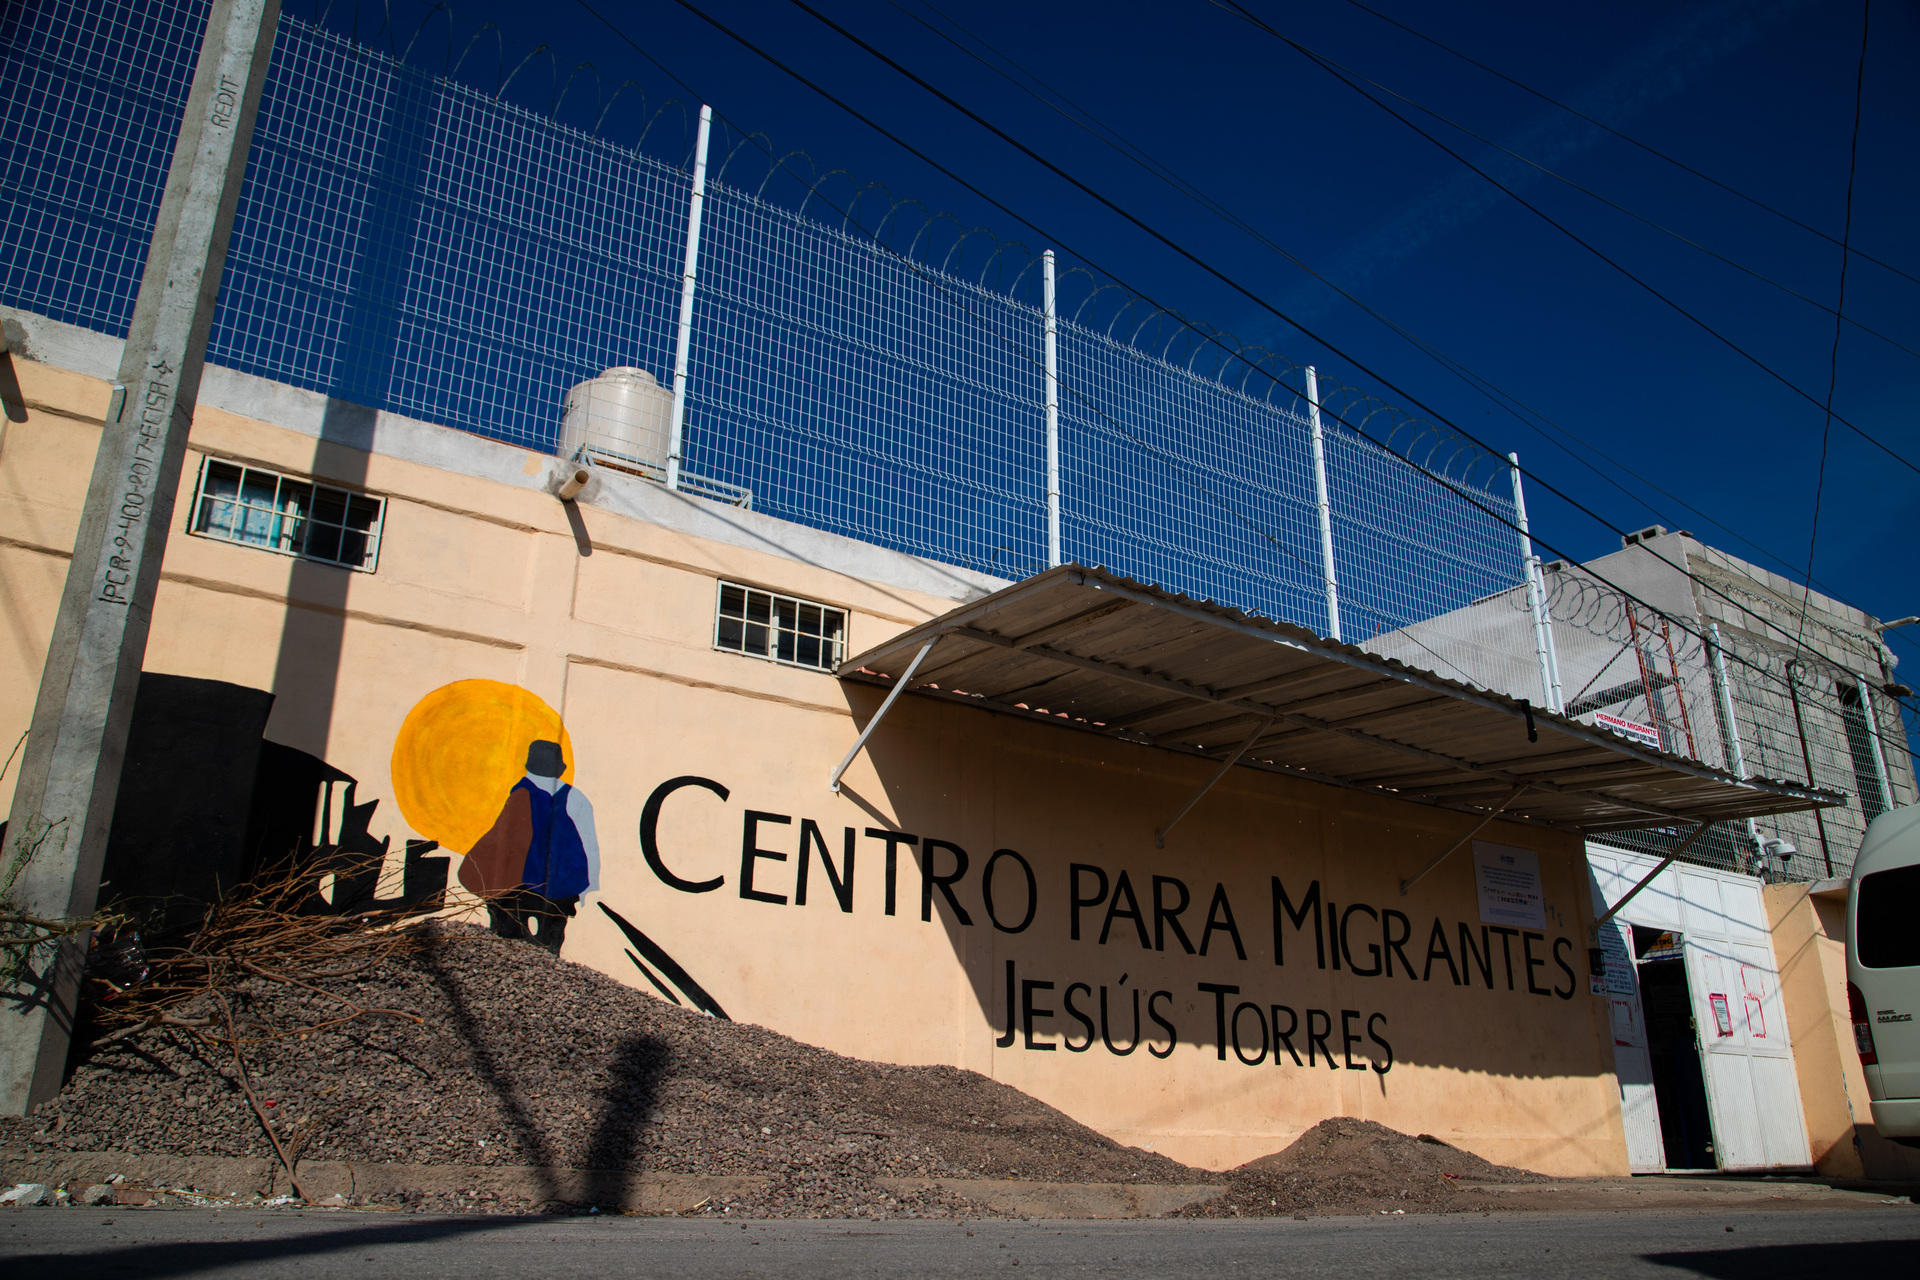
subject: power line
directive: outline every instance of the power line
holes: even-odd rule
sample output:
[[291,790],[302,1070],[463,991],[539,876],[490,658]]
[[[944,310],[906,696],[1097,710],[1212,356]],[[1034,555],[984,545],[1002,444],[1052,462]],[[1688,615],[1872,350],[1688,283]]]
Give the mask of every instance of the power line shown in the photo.
[[[1805,231],[1838,246],[1844,243],[1829,234],[1776,208],[1549,95],[1416,29],[1408,24],[1372,8],[1358,0],[1345,0],[1352,6],[1398,28],[1435,47],[1630,145]],[[1920,278],[1853,247],[1851,254],[1915,283],[1920,283]]]
[[[1490,399],[1516,420],[1538,432],[1532,417],[1786,570],[1796,571],[1790,562],[1643,475],[1387,317],[1282,248],[1260,230],[978,34],[926,0],[920,3],[1085,118],[1079,119],[894,0],[888,1],[903,14],[1161,181],[1190,198],[1305,272]],[[1548,441],[1659,520],[1678,523],[1560,441],[1541,433]],[[1619,205],[1622,211],[1826,311],[1838,313]],[[1605,203],[1613,202],[1513,152],[1509,153]],[[1919,354],[1847,317],[1849,322],[1912,354]]]
[[[1114,209],[1118,212],[1312,339],[1352,362],[1358,367],[1404,395],[1406,392],[1002,132],[830,20],[823,17],[797,0],[793,2],[850,40]],[[1055,240],[1056,243],[1065,243],[1052,236],[1045,230],[980,190],[743,36],[686,0],[676,0],[685,8],[737,42],[981,198],[1028,226],[1045,238]],[[1519,532],[1517,524],[1489,507],[1477,497],[1447,477],[1434,472],[1395,452],[1386,443],[1376,439],[1362,428],[1323,407],[1323,412],[1353,432],[1356,436],[1382,450],[1381,452],[1441,485],[1467,504],[1512,531]],[[1684,619],[1675,617],[1594,571],[1589,567],[1584,570],[1593,578],[1618,593],[1625,599],[1641,606],[1672,623],[1686,633],[1704,641],[1705,637],[1694,627],[1690,627]],[[1274,537],[1203,486],[1196,486],[1204,495],[1243,523],[1247,525],[1285,554],[1299,558]],[[1757,620],[1763,626],[1785,635],[1785,630],[1685,569],[1686,575],[1706,590],[1726,600],[1736,610]],[[1073,389],[1073,395],[1122,434],[1150,452],[1160,452],[1141,439],[1131,430],[1115,422],[1076,388]],[[936,276],[929,275],[918,265],[875,238],[872,233],[866,233],[881,250],[905,261],[914,270],[945,291],[951,293],[944,282]],[[1542,482],[1548,490],[1608,528],[1613,528],[1617,534],[1620,530],[1564,492]],[[1453,428],[1460,435],[1492,455],[1493,449],[1441,415],[1428,410],[1436,420]],[[1536,537],[1534,542],[1554,555],[1570,562],[1578,563],[1576,558],[1554,546],[1543,538]],[[1734,652],[1729,655],[1739,664],[1750,668],[1769,680],[1775,678],[1764,668]],[[629,44],[635,43],[607,19],[581,0],[581,4]],[[1132,288],[1118,277],[1105,273],[1123,286],[1133,291],[1142,300],[1158,306],[1153,298]],[[995,333],[1011,349],[1031,363],[1031,356],[1019,351],[1019,347],[1004,335]],[[1231,348],[1227,348],[1213,335],[1200,335],[1229,353],[1238,356]],[[1082,259],[1104,272],[1104,269],[1082,256]],[[1178,464],[1169,458],[1167,461],[1179,469]],[[964,301],[959,302],[963,310],[971,311],[965,307]],[[1412,403],[1420,403],[1409,396]]]
[[[1005,132],[839,24],[814,9],[803,0],[789,0],[797,7],[885,64],[991,132],[1035,161],[1107,207],[1267,311],[1349,362],[1425,411],[1435,420],[1448,426],[1489,454],[1497,456],[1492,447],[1422,402],[1416,397],[1335,344],[1307,327],[1240,283],[1076,177]],[[1449,489],[1484,513],[1518,532],[1518,526],[1493,511],[1449,479],[1430,471],[1406,458],[1402,460]],[[1688,576],[1705,589],[1719,596],[1737,609],[1784,636],[1785,630],[1722,592],[1718,588],[1688,572]],[[1549,484],[1543,483],[1546,488],[1602,525],[1623,536],[1624,532],[1570,495]],[[1608,581],[1607,584],[1683,628],[1689,630],[1681,620],[1673,618]],[[1335,415],[1336,420],[1377,446],[1386,449],[1385,445],[1358,428]],[[1534,539],[1556,555],[1577,563],[1574,557],[1569,556],[1541,540]],[[1048,234],[1022,217],[1021,220],[1043,235]],[[699,14],[688,0],[678,0],[682,5]],[[769,55],[763,54],[777,65],[781,65]],[[1845,423],[1845,419],[1836,414],[1836,419]],[[743,43],[747,43],[742,37],[734,36]],[[717,26],[721,25],[709,18]]]
[[[1837,303],[1840,308],[1844,308],[1857,158],[1870,25],[1870,0],[1863,0],[1863,33],[1856,80],[1856,101],[1851,143]],[[1816,550],[1832,419],[1832,404],[1837,384],[1837,365],[1842,333],[1842,327],[1836,310],[1836,322],[1830,357],[1830,374],[1810,532],[1806,578],[1811,581]],[[1806,618],[1803,613],[1800,630],[1804,633]]]
[[[1908,354],[1920,359],[1920,352],[1836,309],[1827,305],[1727,256],[1556,171],[1389,87],[1337,63],[1332,63],[1346,73],[1471,138],[1606,206],[1788,295],[1838,318]],[[1217,7],[1231,9],[1228,4],[1213,0]]]
[[1830,410],[1823,402],[1655,287],[1439,139],[1367,91],[1357,80],[1365,79],[1295,41],[1259,19],[1234,0],[1221,0],[1223,7],[1230,7],[1242,20],[1288,45],[1365,99],[1408,127],[1555,229],[1810,404],[1827,409],[1831,417],[1897,461],[1920,474],[1920,465],[1912,462],[1845,417]]

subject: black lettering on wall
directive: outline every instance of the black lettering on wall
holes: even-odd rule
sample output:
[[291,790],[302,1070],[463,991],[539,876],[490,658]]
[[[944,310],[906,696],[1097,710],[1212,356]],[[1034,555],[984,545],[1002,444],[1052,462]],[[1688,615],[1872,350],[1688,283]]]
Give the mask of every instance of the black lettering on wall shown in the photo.
[[1374,1013],[1367,1020],[1368,1036],[1386,1053],[1384,1064],[1377,1061],[1372,1064],[1372,1069],[1382,1077],[1390,1071],[1394,1061],[1392,1047],[1374,1028],[1376,1020],[1384,1026],[1386,1015],[1382,1013]]
[[796,905],[806,905],[809,880],[809,866],[816,848],[831,889],[843,913],[851,913],[853,909],[853,873],[857,834],[853,827],[844,828],[843,862],[840,871],[836,872],[820,829],[812,820],[803,818],[801,824],[799,859],[794,900]]
[[1198,954],[1203,957],[1207,955],[1211,937],[1216,930],[1227,933],[1231,940],[1238,958],[1244,962],[1248,957],[1223,884],[1216,884]]
[[[1264,1062],[1268,1048],[1268,1030],[1265,1016],[1257,1004],[1249,1002],[1243,1002],[1235,1008],[1230,1025],[1235,1056],[1243,1065],[1256,1066]],[[1246,1011],[1254,1012],[1259,1029],[1260,1039],[1256,1056],[1250,1059],[1245,1056],[1241,1033],[1242,1015]]]
[[[1408,960],[1402,947],[1411,937],[1411,923],[1409,918],[1398,910],[1383,908],[1381,914],[1385,955],[1386,977],[1393,977],[1393,959],[1396,953],[1410,980],[1415,977],[1414,968]],[[1395,920],[1400,924],[1397,936],[1393,927]]]
[[1509,991],[1515,990],[1510,941],[1521,932],[1516,928],[1504,926],[1487,926],[1491,932],[1502,937],[1506,977]]
[[1426,981],[1430,981],[1432,965],[1437,958],[1443,960],[1455,986],[1460,985],[1462,980],[1448,945],[1446,931],[1442,921],[1436,917],[1433,924],[1422,977]]
[[891,916],[896,915],[896,904],[898,848],[901,844],[918,845],[920,839],[915,835],[876,828],[868,828],[865,833],[868,837],[883,840],[886,844],[884,876],[884,915]]
[[1340,970],[1342,962],[1341,949],[1341,927],[1336,904],[1329,898],[1326,904],[1327,927],[1332,936],[1330,949],[1332,960],[1331,968],[1336,972]]
[[1035,991],[1052,991],[1055,985],[1052,981],[1021,980],[1021,992],[1023,1047],[1030,1051],[1053,1051],[1058,1047],[1054,1042],[1036,1040],[1033,1024],[1037,1018],[1051,1019],[1054,1015],[1053,1009],[1036,1007],[1033,998]]
[[1568,988],[1562,992],[1557,984],[1552,993],[1564,1000],[1571,1000],[1575,993],[1575,975],[1573,970],[1561,956],[1560,951],[1562,946],[1572,949],[1572,941],[1564,937],[1555,937],[1552,949],[1553,960],[1566,975]]
[[[1099,941],[1104,946],[1107,942],[1112,925],[1116,918],[1131,919],[1135,925],[1142,950],[1151,950],[1152,946],[1147,933],[1145,923],[1127,872],[1122,869],[1115,883],[1113,893],[1104,919]],[[1123,896],[1128,909],[1120,909]]]
[[1005,1030],[995,1041],[996,1046],[1002,1048],[1011,1047],[1016,1037],[1015,992],[1016,981],[1015,962],[1009,959],[1006,963],[1006,1005]]
[[1149,1041],[1147,1047],[1150,1055],[1162,1059],[1169,1057],[1176,1047],[1178,1034],[1175,1025],[1162,1016],[1157,1008],[1157,1002],[1162,999],[1172,1000],[1172,992],[1163,990],[1153,992],[1148,1001],[1148,1012],[1153,1021],[1167,1032],[1168,1043],[1164,1050],[1158,1049]]
[[[1277,1004],[1270,1007],[1272,1023],[1274,1061],[1276,1066],[1282,1065],[1280,1058],[1280,1050],[1283,1044],[1297,1067],[1303,1064],[1298,1052],[1293,1043],[1292,1036],[1299,1026],[1298,1014],[1291,1007]],[[1287,1029],[1283,1032],[1280,1025],[1280,1016],[1283,1011],[1288,1017]]]
[[1063,1034],[1061,1043],[1070,1052],[1084,1052],[1089,1049],[1097,1034],[1095,1025],[1091,1018],[1077,1007],[1074,1002],[1074,992],[1079,991],[1091,995],[1093,989],[1086,983],[1072,983],[1064,992],[1064,1005],[1066,1013],[1080,1023],[1084,1029],[1085,1039],[1083,1043],[1077,1045],[1072,1042],[1070,1033]]
[[1325,1059],[1329,1069],[1337,1069],[1337,1065],[1327,1043],[1332,1027],[1332,1017],[1324,1010],[1309,1008],[1307,1012],[1307,1067],[1315,1064],[1315,1045]]
[[1537,985],[1534,979],[1534,969],[1544,968],[1547,963],[1545,959],[1537,959],[1532,951],[1532,944],[1537,941],[1545,941],[1545,934],[1526,930],[1522,935],[1523,947],[1523,957],[1525,964],[1528,993],[1543,996],[1551,996],[1551,990]]
[[[937,886],[960,926],[971,926],[972,922],[969,914],[959,902],[951,887],[966,875],[970,861],[965,850],[956,844],[928,837],[920,845],[920,854],[922,889],[922,921],[931,921],[933,891]],[[955,869],[945,877],[934,873],[935,851],[944,849],[954,854]]]
[[1297,910],[1278,876],[1271,879],[1273,906],[1274,964],[1284,965],[1283,921],[1290,921],[1296,932],[1303,930],[1310,912],[1314,925],[1317,968],[1326,969],[1323,927],[1320,912],[1321,886],[1317,879],[1310,883],[1309,888]]
[[[1118,1048],[1111,1036],[1108,1003],[1108,988],[1104,984],[1100,989],[1101,1038],[1109,1051],[1117,1056],[1129,1056],[1139,1045],[1142,1035],[1138,989],[1132,989],[1133,1019],[1132,1039],[1125,1049]],[[1127,976],[1122,974],[1121,983],[1125,982]]]
[[1212,993],[1215,999],[1216,1013],[1216,1043],[1217,1059],[1225,1061],[1227,1034],[1226,996],[1239,994],[1240,988],[1236,985],[1227,985],[1208,983],[1199,983],[1196,988],[1204,993]]
[[[1021,933],[1030,926],[1037,912],[1037,882],[1031,866],[1024,857],[1013,850],[1004,848],[995,851],[984,869],[982,892],[986,910],[996,930],[1012,934]],[[1026,885],[1026,912],[1018,924],[1010,926],[1002,921],[996,909],[993,888],[996,866],[1004,858],[1010,858],[1017,862],[1024,874]]]
[[754,887],[755,865],[761,859],[787,861],[788,855],[783,852],[766,851],[757,847],[758,841],[757,828],[760,823],[790,825],[793,819],[789,816],[749,810],[744,815],[739,896],[743,899],[782,905],[788,901],[785,895],[759,890]]
[[1468,965],[1469,958],[1480,971],[1487,989],[1493,990],[1493,973],[1491,965],[1491,946],[1488,927],[1483,925],[1481,929],[1481,945],[1475,948],[1468,924],[1461,922],[1458,926],[1458,934],[1461,945],[1460,966],[1465,979],[1464,985],[1470,985],[1473,971]]
[[[1109,881],[1105,870],[1095,865],[1074,863],[1069,866],[1070,886],[1070,936],[1072,941],[1079,941],[1081,937],[1080,913],[1082,908],[1096,907],[1105,902],[1109,891]],[[1094,897],[1083,897],[1080,891],[1081,873],[1090,873],[1097,878],[1098,887]]]
[[[1155,950],[1165,951],[1165,926],[1170,925],[1177,939],[1187,954],[1194,954],[1195,949],[1177,917],[1190,905],[1190,893],[1186,885],[1177,878],[1155,875],[1152,879],[1155,923],[1154,928]],[[1163,890],[1170,885],[1178,891],[1178,905],[1167,907]]]
[[1369,942],[1367,949],[1371,954],[1371,966],[1364,969],[1355,964],[1349,944],[1349,921],[1356,912],[1363,912],[1378,921],[1378,914],[1374,909],[1364,903],[1356,903],[1348,906],[1340,917],[1338,931],[1339,953],[1355,976],[1379,976],[1382,971],[1381,946]]
[[639,835],[644,857],[656,877],[669,886],[683,892],[692,893],[710,892],[722,886],[725,878],[717,876],[705,881],[693,882],[676,875],[666,867],[658,846],[657,829],[661,809],[665,799],[677,790],[687,787],[701,787],[713,792],[724,802],[729,796],[729,790],[720,783],[698,776],[682,776],[663,782],[653,791],[644,805],[639,827]]
[[1352,1023],[1360,1017],[1360,1011],[1342,1009],[1341,1014],[1341,1027],[1345,1065],[1347,1070],[1366,1070],[1366,1062],[1354,1063],[1353,1046],[1361,1042],[1362,1037],[1352,1030]]

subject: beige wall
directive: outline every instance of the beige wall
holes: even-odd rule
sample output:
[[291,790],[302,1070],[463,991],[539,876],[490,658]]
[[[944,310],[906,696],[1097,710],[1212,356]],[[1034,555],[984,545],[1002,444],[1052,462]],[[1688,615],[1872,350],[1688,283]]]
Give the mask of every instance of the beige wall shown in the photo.
[[[826,777],[879,702],[880,690],[712,649],[715,579],[725,577],[849,608],[854,652],[953,605],[954,595],[887,585],[821,558],[703,538],[583,502],[584,543],[540,488],[356,450],[203,406],[183,486],[207,453],[364,487],[390,500],[379,572],[356,574],[178,533],[168,548],[147,668],[268,688],[278,696],[267,736],[314,753],[358,778],[360,799],[382,797],[375,835],[417,835],[389,798],[395,734],[420,699],[455,680],[485,678],[526,688],[562,714],[572,741],[575,785],[594,802],[603,876],[568,932],[566,955],[650,991],[602,903],[647,933],[733,1016],[862,1058],[967,1066],[1026,1090],[1118,1139],[1219,1168],[1275,1150],[1328,1114],[1350,1114],[1446,1139],[1490,1158],[1558,1173],[1624,1173],[1626,1162],[1604,1008],[1582,973],[1589,898],[1580,842],[1571,835],[1502,822],[1480,837],[1538,853],[1550,918],[1536,938],[1483,934],[1466,852],[1401,898],[1396,885],[1469,825],[1465,816],[1250,770],[1235,770],[1156,851],[1152,833],[1210,771],[1204,761],[929,699],[904,698],[834,794]],[[28,412],[0,446],[0,589],[7,619],[0,665],[0,734],[9,746],[25,727],[107,389],[96,380],[20,361]],[[1336,1061],[1244,1063],[1216,1037],[1216,996],[1201,985],[1236,986],[1247,1058],[1261,1047],[1255,1020],[1297,1018],[1296,1052],[1321,1025]],[[927,921],[917,850],[899,849],[893,913],[886,911],[886,845],[870,827],[941,841],[933,869],[947,875],[964,849],[969,868],[951,886],[966,923],[936,887]],[[793,902],[803,819],[816,825],[838,868],[849,829],[856,849],[851,912],[842,912],[816,858],[804,907]],[[687,787],[664,798],[656,831],[662,865],[684,880],[725,879],[697,895],[670,888],[641,855],[642,810],[665,780],[709,778],[728,794]],[[1131,1040],[1133,995],[1141,999],[1142,1045],[1121,1056],[1064,1011],[1071,995],[1097,1025],[1104,990],[1116,1044]],[[1297,904],[1316,885],[1324,911],[1275,942],[1275,879]],[[1014,933],[996,927],[983,898],[983,870],[1000,849],[994,884],[996,915],[1010,927],[1028,912],[1022,859],[1036,877],[1032,922]],[[1123,872],[1140,904],[1148,946],[1124,915],[1099,939]],[[1456,979],[1463,933],[1492,946],[1491,976]],[[1002,1046],[1012,963],[1016,1025],[1034,1005],[1034,1034]],[[742,896],[743,841],[756,812],[755,892],[787,901]],[[1104,874],[1109,901],[1085,909],[1073,938],[1072,864],[1086,898]],[[1347,946],[1315,961],[1314,930],[1343,919]],[[1165,900],[1196,951],[1154,916],[1155,876]],[[443,433],[454,445],[494,459],[506,446]],[[1386,929],[1407,940],[1369,976]],[[552,460],[525,453],[524,474],[538,478]]]
[[1920,1176],[1920,1152],[1891,1143],[1877,1134],[1870,1113],[1865,1079],[1853,1041],[1847,991],[1845,886],[1816,894],[1808,884],[1768,885],[1764,891],[1811,1147],[1817,1171],[1830,1176],[1904,1180]]

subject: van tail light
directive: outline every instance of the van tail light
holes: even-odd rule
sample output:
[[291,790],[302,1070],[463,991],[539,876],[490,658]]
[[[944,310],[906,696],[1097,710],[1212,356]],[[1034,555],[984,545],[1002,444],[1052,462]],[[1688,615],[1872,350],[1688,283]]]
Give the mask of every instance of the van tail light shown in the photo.
[[1877,1065],[1877,1057],[1867,1007],[1862,993],[1856,985],[1848,983],[1848,1000],[1856,1047],[1863,1065]]

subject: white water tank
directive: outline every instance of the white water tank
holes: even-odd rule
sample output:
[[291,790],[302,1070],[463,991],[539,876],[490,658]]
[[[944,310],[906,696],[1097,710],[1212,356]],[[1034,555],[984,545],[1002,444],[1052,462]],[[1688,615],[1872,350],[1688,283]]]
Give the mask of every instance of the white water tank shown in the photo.
[[567,395],[560,433],[560,454],[569,459],[583,446],[595,462],[663,479],[668,456],[672,395],[645,370],[634,367],[614,367],[572,388]]

